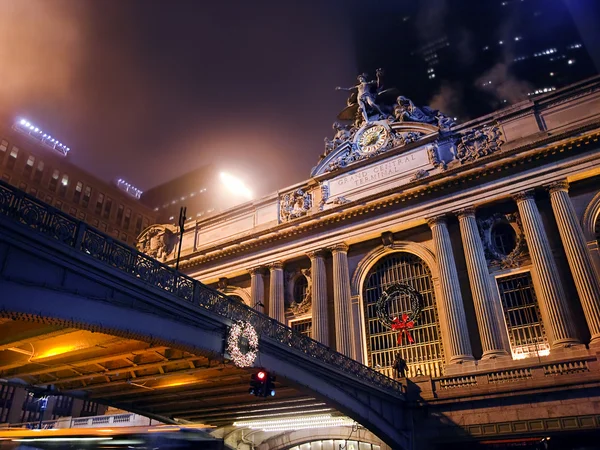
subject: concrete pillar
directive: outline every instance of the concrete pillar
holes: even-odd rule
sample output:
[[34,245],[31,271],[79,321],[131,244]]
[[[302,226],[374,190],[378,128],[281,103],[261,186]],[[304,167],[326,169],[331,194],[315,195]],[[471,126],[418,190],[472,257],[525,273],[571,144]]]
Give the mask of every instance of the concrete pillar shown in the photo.
[[76,418],[81,416],[81,412],[83,408],[84,400],[79,398],[74,398],[73,401],[71,411],[71,417]]
[[539,283],[539,290],[538,295],[541,314],[552,347],[564,347],[579,343],[577,338],[556,264],[554,260],[547,235],[544,229],[540,213],[535,202],[533,189],[516,194],[513,197],[517,204],[535,273]]
[[550,198],[560,235],[575,284],[583,309],[586,320],[591,333],[591,344],[600,345],[600,282],[597,277],[582,229],[577,219],[577,215],[568,193],[569,184],[565,181],[560,181],[549,186]]
[[326,345],[329,345],[328,338],[327,296],[326,273],[325,269],[324,250],[317,250],[307,253],[311,261],[312,289],[312,338]]
[[344,242],[331,247],[333,258],[333,279],[335,320],[336,342],[336,350],[341,353],[351,358],[355,358],[354,351],[354,326],[352,319],[351,290],[347,254],[349,247]]
[[25,400],[27,396],[27,392],[24,388],[16,387],[12,398],[10,410],[7,417],[7,423],[12,424],[21,423],[23,411],[23,407]]
[[459,221],[468,274],[483,351],[482,359],[504,356],[508,356],[508,349],[504,346],[508,339],[505,327],[501,327],[502,319],[499,315],[499,310],[494,303],[496,299],[493,293],[483,246],[476,221],[474,209],[468,208],[458,212]]
[[253,267],[248,270],[251,275],[251,306],[255,308],[258,312],[264,313],[264,292],[263,267]]
[[445,217],[440,216],[430,219],[428,223],[432,232],[439,273],[441,299],[444,315],[441,319],[446,322],[448,333],[447,339],[449,345],[447,351],[449,364],[461,363],[465,361],[473,360],[472,351],[469,339],[465,314],[458,276]]
[[284,280],[283,265],[281,261],[277,261],[269,264],[270,274],[269,308],[269,316],[278,321],[285,324],[284,284]]

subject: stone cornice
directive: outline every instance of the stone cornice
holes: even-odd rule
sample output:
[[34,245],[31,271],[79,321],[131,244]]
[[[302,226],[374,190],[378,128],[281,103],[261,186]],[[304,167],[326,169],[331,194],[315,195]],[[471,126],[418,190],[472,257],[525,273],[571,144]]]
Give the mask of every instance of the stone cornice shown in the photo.
[[[293,224],[283,224],[270,228],[268,236],[263,238],[265,230],[249,235],[232,239],[226,243],[227,249],[223,249],[223,244],[201,250],[203,255],[181,260],[180,268],[189,268],[205,262],[256,248],[265,244],[310,231],[332,223],[350,219],[358,215],[399,204],[408,200],[422,197],[479,177],[509,169],[517,164],[530,163],[539,158],[561,152],[584,148],[592,142],[597,141],[600,136],[600,120],[550,136],[545,134],[538,140],[519,146],[506,145],[504,149],[486,160],[486,166],[480,166],[478,161],[441,172],[433,173],[424,184],[422,179],[407,184],[401,194],[394,189],[350,203],[319,212],[295,221]],[[591,130],[596,131],[585,135],[573,135]],[[509,161],[504,159],[508,156],[513,156]]]

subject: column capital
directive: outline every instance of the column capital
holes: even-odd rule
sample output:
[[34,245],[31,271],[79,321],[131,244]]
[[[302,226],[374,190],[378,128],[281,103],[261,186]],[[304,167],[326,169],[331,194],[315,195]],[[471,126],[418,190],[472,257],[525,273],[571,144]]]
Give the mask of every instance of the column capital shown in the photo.
[[438,215],[440,216],[435,216],[427,219],[427,224],[428,224],[431,229],[435,226],[445,224],[447,223],[447,219],[446,215]]
[[270,263],[267,266],[270,270],[283,269],[283,262],[281,261],[274,261]]
[[476,208],[472,207],[467,207],[462,209],[455,211],[454,212],[459,219],[463,217],[475,217]]
[[527,189],[529,190],[522,191],[518,193],[513,194],[512,197],[515,202],[519,203],[534,198],[535,191],[532,189]]
[[262,266],[253,266],[255,267],[248,268],[247,270],[251,275],[255,275],[259,274],[262,275],[264,272],[264,267]]
[[329,247],[329,249],[332,253],[336,253],[340,252],[347,253],[349,249],[349,246],[345,243],[341,242]]
[[317,257],[324,257],[326,252],[326,250],[324,249],[318,249],[309,251],[306,254],[311,260]]
[[552,183],[545,186],[548,190],[550,194],[561,191],[568,192],[569,188],[569,183],[565,180],[561,180]]

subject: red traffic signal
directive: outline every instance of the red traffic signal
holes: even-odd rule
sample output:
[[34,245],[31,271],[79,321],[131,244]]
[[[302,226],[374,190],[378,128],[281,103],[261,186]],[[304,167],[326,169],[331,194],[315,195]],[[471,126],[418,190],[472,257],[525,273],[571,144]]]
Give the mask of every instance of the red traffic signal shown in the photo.
[[251,377],[249,393],[256,396],[262,397],[275,396],[275,388],[274,384],[275,380],[275,376],[271,375],[265,370],[261,370],[255,374],[252,374]]
[[267,373],[264,371],[259,371],[257,374],[257,378],[260,380],[265,380],[267,377]]

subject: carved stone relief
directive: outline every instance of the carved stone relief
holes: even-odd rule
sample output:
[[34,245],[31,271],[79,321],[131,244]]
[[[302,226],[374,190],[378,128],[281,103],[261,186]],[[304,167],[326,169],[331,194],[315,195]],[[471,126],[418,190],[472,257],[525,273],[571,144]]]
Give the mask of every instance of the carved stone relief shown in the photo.
[[501,137],[501,130],[497,125],[493,125],[476,130],[471,130],[461,137],[456,148],[456,158],[461,164],[473,161],[491,154],[495,152],[500,148],[504,141]]
[[508,214],[504,214],[496,213],[489,217],[477,220],[480,234],[484,247],[486,258],[490,266],[496,266],[503,269],[518,267],[527,254],[527,247],[524,233],[520,218],[518,213]]
[[137,249],[147,255],[160,261],[166,261],[176,247],[179,239],[174,228],[169,225],[153,225],[145,230],[139,237],[136,245]]
[[301,189],[296,189],[298,190],[283,195],[280,200],[280,222],[286,222],[306,215],[312,206],[312,199],[311,194]]

